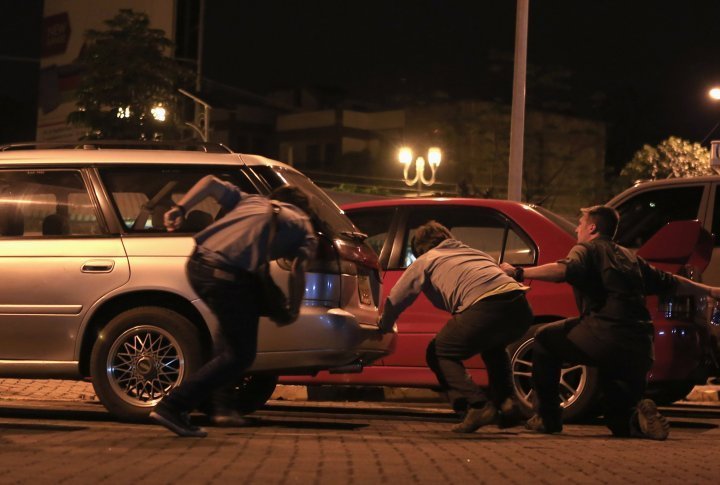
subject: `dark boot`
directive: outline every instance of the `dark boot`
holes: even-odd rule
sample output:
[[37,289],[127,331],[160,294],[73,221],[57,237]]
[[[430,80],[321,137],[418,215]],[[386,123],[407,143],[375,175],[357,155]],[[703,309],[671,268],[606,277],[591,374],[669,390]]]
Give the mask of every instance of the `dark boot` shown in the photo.
[[549,434],[559,433],[562,432],[563,427],[561,418],[559,416],[555,417],[542,417],[536,413],[527,421],[525,426],[528,430],[540,433]]
[[519,406],[513,398],[507,398],[501,404],[498,411],[498,427],[501,429],[517,426],[521,423],[522,418]]
[[183,412],[178,410],[172,405],[165,403],[161,400],[155,407],[149,416],[151,418],[168,429],[180,436],[185,437],[207,437],[207,432],[202,428],[192,425],[187,412]]
[[471,433],[483,426],[494,422],[497,418],[497,409],[492,402],[488,402],[481,408],[472,407],[468,408],[467,413],[463,421],[455,425],[451,429],[452,431],[458,433]]

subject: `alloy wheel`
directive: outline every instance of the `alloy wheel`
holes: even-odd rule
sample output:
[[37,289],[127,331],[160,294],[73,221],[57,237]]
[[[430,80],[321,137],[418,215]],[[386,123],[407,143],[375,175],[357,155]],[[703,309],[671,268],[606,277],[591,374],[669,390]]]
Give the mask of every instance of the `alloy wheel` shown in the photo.
[[[533,409],[533,391],[531,378],[532,374],[532,350],[534,339],[531,338],[522,343],[515,351],[512,357],[512,366],[513,384],[517,396],[528,409]],[[574,403],[585,390],[587,383],[587,368],[583,365],[574,365],[570,366],[562,366],[559,391],[562,408],[566,408]]]
[[117,338],[110,349],[107,358],[106,372],[108,380],[116,394],[123,400],[135,406],[152,407],[176,385],[183,379],[185,359],[181,348],[175,338],[168,332],[158,327],[149,325],[142,325],[128,329]]

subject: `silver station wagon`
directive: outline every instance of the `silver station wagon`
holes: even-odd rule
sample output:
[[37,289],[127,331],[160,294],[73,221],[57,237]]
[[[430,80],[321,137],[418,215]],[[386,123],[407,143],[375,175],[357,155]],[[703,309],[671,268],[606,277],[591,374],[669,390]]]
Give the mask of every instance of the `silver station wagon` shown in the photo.
[[[299,320],[284,327],[261,318],[257,359],[247,375],[237,377],[238,410],[248,413],[265,403],[274,390],[279,375],[313,375],[319,371],[352,372],[386,355],[394,348],[395,334],[380,335],[376,323],[381,286],[377,256],[363,241],[364,237],[322,190],[294,168],[260,156],[233,153],[223,147],[199,146],[200,150],[130,149],[95,142],[70,148],[54,149],[15,145],[0,147],[0,377],[84,379],[90,377],[100,401],[113,413],[122,419],[142,419],[159,399],[210,356],[216,319],[192,290],[185,274],[185,264],[195,245],[191,235],[222,215],[216,202],[208,198],[188,213],[185,225],[179,232],[167,233],[162,224],[162,214],[197,181],[208,173],[233,183],[249,193],[265,193],[282,184],[298,185],[309,197],[320,242],[316,258],[309,264],[305,297]],[[278,284],[287,287],[288,261],[277,260],[270,271]]]

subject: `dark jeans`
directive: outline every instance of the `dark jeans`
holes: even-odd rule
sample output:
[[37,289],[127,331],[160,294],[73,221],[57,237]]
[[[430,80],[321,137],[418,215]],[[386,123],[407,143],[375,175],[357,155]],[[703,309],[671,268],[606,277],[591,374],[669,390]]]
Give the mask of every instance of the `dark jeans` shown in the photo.
[[482,299],[460,314],[454,315],[430,343],[426,354],[428,366],[436,375],[443,390],[447,392],[449,401],[456,411],[462,411],[468,407],[480,407],[488,401],[486,394],[472,379],[465,369],[462,361],[480,353],[486,365],[489,379],[490,398],[497,406],[513,394],[510,360],[506,350],[506,346],[518,339],[526,332],[533,320],[532,312],[523,292],[514,291]]
[[628,436],[630,431],[630,420],[637,404],[644,394],[647,382],[647,374],[653,362],[647,358],[647,349],[640,349],[636,352],[606,350],[604,354],[591,358],[586,351],[568,337],[570,330],[580,323],[579,319],[574,318],[548,324],[540,328],[535,337],[533,349],[533,384],[536,394],[536,405],[538,413],[543,417],[551,419],[559,419],[561,413],[559,391],[562,364],[580,364],[598,367],[600,387],[604,397],[606,426],[617,436]]
[[251,366],[256,356],[259,313],[258,307],[259,287],[256,277],[250,273],[236,274],[234,282],[219,278],[215,268],[208,266],[192,257],[187,266],[187,273],[192,287],[214,313],[218,320],[219,325],[218,334],[214,335],[214,357],[194,373],[188,377],[165,398],[164,402],[182,411],[190,411],[209,398],[212,392],[229,385]]

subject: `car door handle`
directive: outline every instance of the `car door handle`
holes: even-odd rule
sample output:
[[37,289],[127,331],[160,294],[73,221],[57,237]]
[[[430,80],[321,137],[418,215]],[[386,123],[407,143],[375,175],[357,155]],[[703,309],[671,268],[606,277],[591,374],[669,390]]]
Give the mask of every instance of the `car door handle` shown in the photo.
[[111,260],[92,260],[84,263],[81,268],[81,271],[85,273],[107,273],[112,271],[114,267],[115,262]]

